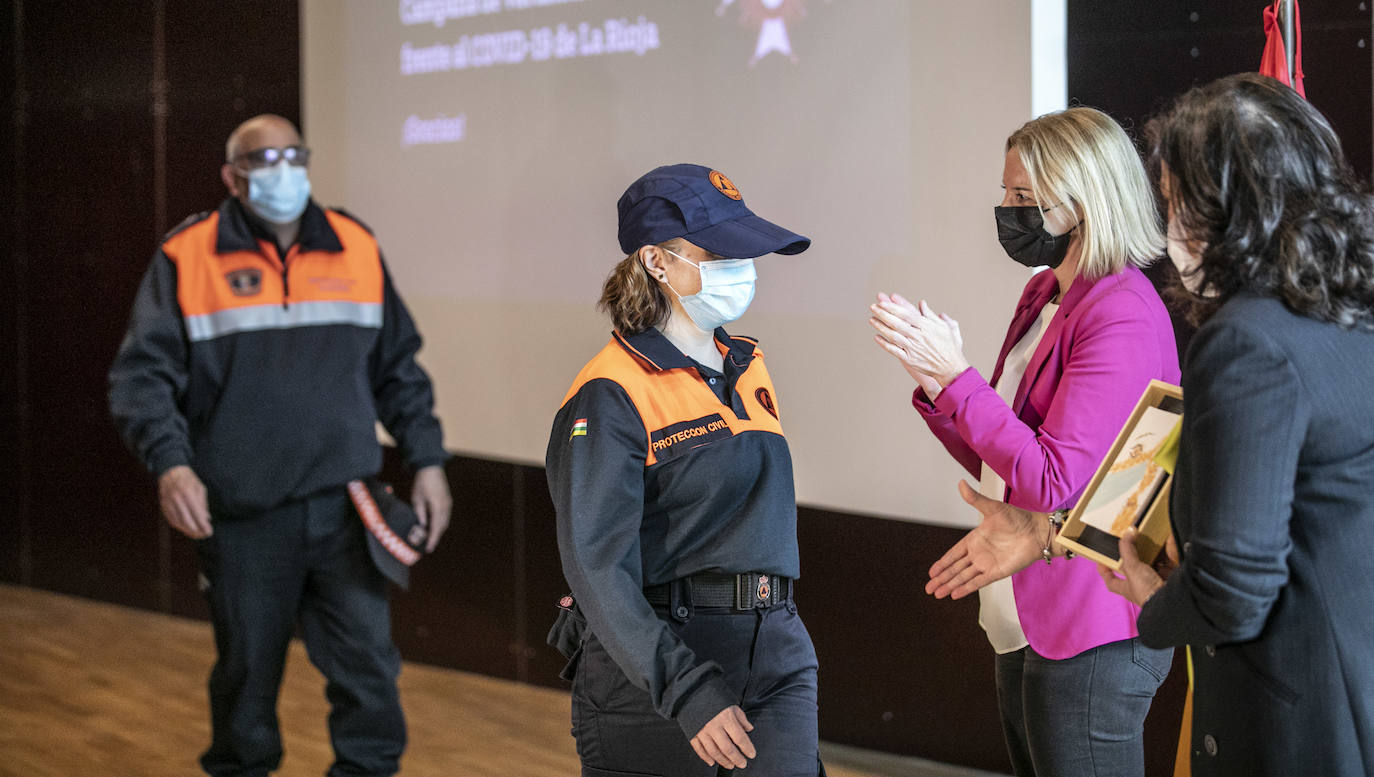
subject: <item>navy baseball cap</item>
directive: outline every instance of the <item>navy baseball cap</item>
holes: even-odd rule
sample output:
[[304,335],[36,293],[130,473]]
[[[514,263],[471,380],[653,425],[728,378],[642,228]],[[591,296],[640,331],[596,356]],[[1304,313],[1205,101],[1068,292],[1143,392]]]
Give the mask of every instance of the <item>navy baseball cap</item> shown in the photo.
[[757,216],[746,207],[738,190],[728,177],[713,169],[695,164],[676,164],[656,168],[632,183],[618,201],[618,239],[622,251],[628,255],[645,245],[654,245],[676,238],[683,238],[709,252],[725,258],[752,258],[771,253],[796,254],[809,248],[810,239],[785,229]]
[[369,554],[376,568],[386,577],[403,589],[409,590],[409,570],[424,554],[429,533],[410,505],[395,495],[391,486],[373,478],[347,482],[348,494],[365,526]]

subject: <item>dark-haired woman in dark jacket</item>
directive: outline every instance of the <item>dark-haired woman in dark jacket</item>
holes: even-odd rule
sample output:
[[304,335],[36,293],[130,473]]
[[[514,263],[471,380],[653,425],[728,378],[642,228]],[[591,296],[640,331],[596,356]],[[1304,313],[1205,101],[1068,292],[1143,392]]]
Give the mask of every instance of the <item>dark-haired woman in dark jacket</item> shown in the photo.
[[1143,641],[1156,647],[1191,644],[1195,673],[1191,760],[1193,775],[1318,775],[1336,777],[1374,774],[1374,202],[1354,182],[1336,136],[1322,116],[1289,88],[1270,78],[1245,73],[1191,90],[1147,129],[1169,216],[1169,252],[1181,274],[1180,297],[1199,326],[1185,360],[1182,440],[1171,506],[1179,563],[1164,580],[1123,541],[1124,578],[1102,570],[1110,588],[1144,606],[1137,625]]

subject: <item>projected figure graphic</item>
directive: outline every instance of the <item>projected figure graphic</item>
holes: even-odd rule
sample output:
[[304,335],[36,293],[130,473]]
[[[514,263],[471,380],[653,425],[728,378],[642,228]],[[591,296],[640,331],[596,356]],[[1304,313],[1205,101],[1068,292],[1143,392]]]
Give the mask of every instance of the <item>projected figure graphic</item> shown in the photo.
[[[787,26],[787,20],[803,17],[806,13],[802,0],[743,0],[740,19],[743,24],[758,24],[759,35],[754,53],[747,64],[752,68],[763,58],[774,51],[784,55],[794,64],[799,61],[791,47]],[[716,9],[716,14],[721,17],[736,0],[722,0]]]

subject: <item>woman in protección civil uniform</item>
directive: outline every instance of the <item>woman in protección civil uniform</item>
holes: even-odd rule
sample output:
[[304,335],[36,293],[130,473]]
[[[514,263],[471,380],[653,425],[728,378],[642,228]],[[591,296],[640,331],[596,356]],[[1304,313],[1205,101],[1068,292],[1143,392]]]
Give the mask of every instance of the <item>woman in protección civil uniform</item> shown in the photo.
[[600,304],[615,324],[610,342],[578,373],[554,421],[546,459],[563,569],[572,590],[549,637],[570,659],[565,676],[572,679],[572,723],[584,776],[705,776],[747,766],[749,774],[789,777],[823,775],[817,753],[816,655],[791,595],[799,570],[793,473],[773,387],[755,340],[728,334],[722,326],[741,316],[754,296],[754,256],[801,253],[811,241],[752,214],[729,178],[705,166],[681,164],[656,168],[633,183],[618,201],[620,247],[626,255],[605,281]]

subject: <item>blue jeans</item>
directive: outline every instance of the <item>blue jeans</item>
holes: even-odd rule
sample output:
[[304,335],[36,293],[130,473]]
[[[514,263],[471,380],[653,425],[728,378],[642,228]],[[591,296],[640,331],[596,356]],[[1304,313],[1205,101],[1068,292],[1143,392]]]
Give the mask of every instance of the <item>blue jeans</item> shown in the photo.
[[1143,723],[1157,689],[1170,671],[1173,651],[1147,648],[1135,638],[1102,645],[1065,660],[1052,660],[1039,655],[1030,647],[996,656],[996,682],[1003,729],[1016,777],[1143,777]]
[[214,516],[212,536],[196,543],[214,628],[218,656],[209,680],[213,743],[201,759],[202,768],[213,777],[263,777],[278,767],[283,753],[275,708],[288,645],[298,623],[311,661],[326,678],[326,695],[332,707],[327,724],[336,758],[328,777],[388,777],[396,772],[407,737],[396,684],[401,659],[391,640],[387,583],[371,562],[360,520],[341,485],[336,491],[326,492],[247,517]]
[[[812,643],[792,601],[769,608],[738,614],[705,608],[694,608],[685,622],[674,621],[665,611],[659,614],[702,661],[715,661],[724,669],[725,681],[738,695],[738,702],[755,729],[749,734],[758,754],[740,774],[752,777],[823,777],[818,751],[816,657]],[[696,755],[678,723],[656,714],[647,691],[634,687],[591,632],[587,632],[573,678],[572,701],[573,733],[583,765],[582,777],[711,777],[732,772],[707,765]]]

